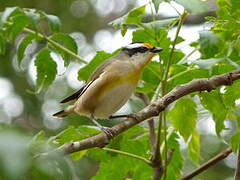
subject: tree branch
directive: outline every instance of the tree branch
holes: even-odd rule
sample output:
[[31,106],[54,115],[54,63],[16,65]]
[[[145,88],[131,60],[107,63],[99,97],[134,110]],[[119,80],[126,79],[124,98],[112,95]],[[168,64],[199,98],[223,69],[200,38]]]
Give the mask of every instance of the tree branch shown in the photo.
[[232,149],[231,148],[227,148],[226,150],[220,153],[211,159],[207,162],[205,163],[201,166],[192,172],[181,179],[182,180],[189,180],[196,176],[207,169],[211,166],[215,165],[215,164],[228,156],[232,151]]
[[[193,92],[202,91],[206,90],[209,92],[215,89],[220,86],[225,85],[231,85],[233,81],[240,79],[240,70],[237,71],[214,76],[210,78],[195,79],[188,83],[180,85],[176,87],[159,100],[153,102],[142,110],[132,115],[135,118],[130,118],[110,128],[112,132],[114,137],[145,120],[158,115],[162,111],[170,104],[180,98],[184,96]],[[58,148],[53,152],[63,152],[67,154],[91,148],[98,147],[103,147],[110,142],[105,133],[101,133],[96,135],[79,141],[66,143]]]

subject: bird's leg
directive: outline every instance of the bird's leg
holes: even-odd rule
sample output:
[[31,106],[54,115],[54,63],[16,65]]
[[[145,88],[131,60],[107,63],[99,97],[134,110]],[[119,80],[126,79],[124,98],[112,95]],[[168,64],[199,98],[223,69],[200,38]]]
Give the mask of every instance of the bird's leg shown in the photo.
[[136,116],[133,114],[128,114],[124,115],[118,115],[112,116],[112,115],[108,118],[110,119],[123,118],[131,118],[137,120],[138,120]]
[[99,123],[97,121],[94,117],[93,115],[91,119],[93,123],[107,135],[108,139],[114,138],[112,137],[114,136],[110,128],[106,128],[104,127]]
[[115,116],[112,115],[108,118],[110,119],[123,118],[129,118],[129,114],[125,115],[113,115]]

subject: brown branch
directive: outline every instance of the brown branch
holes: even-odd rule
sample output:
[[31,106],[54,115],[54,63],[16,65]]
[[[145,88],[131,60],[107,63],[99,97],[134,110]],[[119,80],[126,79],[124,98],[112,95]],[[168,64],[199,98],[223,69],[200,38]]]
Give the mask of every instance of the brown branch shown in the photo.
[[237,166],[235,174],[235,180],[240,180],[240,147],[238,150],[237,164]]
[[[156,139],[155,128],[154,119],[152,118],[148,120],[149,132],[149,139],[151,144],[151,148],[152,154],[155,150]],[[142,100],[144,102],[145,106],[148,106],[150,103],[150,101],[147,95],[143,93],[135,93],[135,97],[136,96]]]
[[[224,85],[231,85],[234,80],[240,79],[240,70],[237,71],[220,75],[214,76],[210,78],[196,79],[188,83],[180,85],[176,87],[159,100],[153,102],[142,110],[132,115],[135,118],[130,118],[110,128],[114,137],[145,120],[158,115],[170,104],[180,98],[188,94],[199,91],[205,91],[205,90],[209,91],[213,90],[217,87]],[[67,143],[61,146],[53,152],[58,151],[63,152],[67,154],[87,149],[97,147],[102,147],[109,143],[109,140],[105,133],[101,133],[96,135],[79,141]]]
[[210,167],[214,165],[218,162],[227,157],[232,151],[232,149],[231,148],[227,148],[226,150],[220,153],[211,159],[207,162],[205,163],[195,170],[181,179],[182,180],[189,180],[196,176]]

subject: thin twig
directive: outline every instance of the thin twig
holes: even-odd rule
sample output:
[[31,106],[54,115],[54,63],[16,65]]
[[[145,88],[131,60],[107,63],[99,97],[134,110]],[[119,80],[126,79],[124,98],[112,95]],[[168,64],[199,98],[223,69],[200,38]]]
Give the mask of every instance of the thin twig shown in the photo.
[[188,13],[185,10],[181,16],[180,15],[180,20],[178,24],[174,40],[172,46],[172,48],[169,55],[169,59],[168,60],[166,69],[164,79],[163,77],[163,81],[166,81],[167,80],[170,67],[172,65],[173,55],[177,41],[177,39],[179,35],[180,30],[183,24],[184,20],[186,17]]
[[127,156],[133,158],[138,159],[143,161],[151,166],[152,166],[152,165],[151,161],[141,156],[134,154],[118,150],[109,148],[104,147],[106,148],[99,148],[106,151],[107,151],[116,153]]
[[45,36],[42,34],[38,32],[37,33],[34,31],[28,28],[24,28],[23,30],[24,32],[36,35],[40,38],[45,40],[54,46],[62,50],[63,51],[64,51],[75,58],[81,62],[85,64],[88,64],[88,62],[86,61],[81,57],[70,50],[66,48],[58,43],[49,38],[50,37]]
[[193,54],[201,48],[199,47],[197,47],[193,49],[190,53],[185,55],[182,59],[177,62],[178,66],[180,64],[182,64],[186,63],[188,58]]
[[186,74],[195,69],[198,69],[196,68],[188,68],[188,69],[177,74],[169,78],[168,78],[167,82],[169,82],[177,78],[178,77],[182,76],[182,75]]
[[181,180],[189,180],[206,170],[210,167],[214,165],[218,162],[227,157],[232,151],[232,149],[231,148],[227,148],[226,150],[220,153],[205,163],[195,170],[189,174],[183,177]]

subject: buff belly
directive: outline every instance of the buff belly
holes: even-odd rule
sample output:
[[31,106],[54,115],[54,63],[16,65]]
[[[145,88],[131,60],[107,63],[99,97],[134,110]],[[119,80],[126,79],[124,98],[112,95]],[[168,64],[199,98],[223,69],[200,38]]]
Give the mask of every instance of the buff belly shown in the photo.
[[110,116],[122,107],[128,100],[132,94],[133,91],[135,87],[131,84],[126,84],[119,85],[110,90],[103,94],[101,98],[100,97],[99,105],[95,108],[94,113],[94,117],[101,118],[107,118]]

